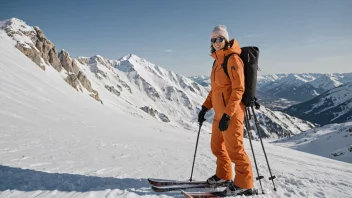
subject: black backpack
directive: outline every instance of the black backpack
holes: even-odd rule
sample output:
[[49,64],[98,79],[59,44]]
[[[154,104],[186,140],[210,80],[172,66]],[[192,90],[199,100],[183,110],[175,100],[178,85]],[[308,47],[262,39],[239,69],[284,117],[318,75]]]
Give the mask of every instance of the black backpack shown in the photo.
[[[247,47],[243,47],[241,48],[242,52],[241,51],[240,57],[242,60],[244,64],[245,89],[245,91],[242,98],[242,101],[246,107],[256,105],[257,110],[260,106],[257,101],[256,94],[257,74],[258,66],[259,52],[259,48],[255,46],[249,46]],[[225,56],[223,64],[221,65],[226,75],[230,78],[227,69],[228,58],[235,53],[230,53],[229,55]],[[215,60],[213,64],[214,66],[215,62]]]

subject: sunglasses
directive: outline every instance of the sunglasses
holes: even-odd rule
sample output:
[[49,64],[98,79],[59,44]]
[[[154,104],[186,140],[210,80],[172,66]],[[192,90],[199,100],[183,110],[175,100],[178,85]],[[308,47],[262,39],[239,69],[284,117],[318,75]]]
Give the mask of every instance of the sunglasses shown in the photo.
[[221,42],[225,39],[223,37],[219,37],[217,38],[211,38],[211,43],[220,42]]

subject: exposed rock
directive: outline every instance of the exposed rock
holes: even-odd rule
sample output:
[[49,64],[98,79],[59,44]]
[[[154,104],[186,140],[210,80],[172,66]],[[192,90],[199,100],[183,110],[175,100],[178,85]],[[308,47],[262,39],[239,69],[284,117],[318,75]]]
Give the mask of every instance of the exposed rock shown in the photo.
[[164,122],[170,122],[169,118],[164,114],[163,113],[159,113],[159,118]]
[[41,60],[40,53],[36,50],[32,48],[28,48],[23,46],[22,44],[18,43],[17,43],[15,47],[18,49],[30,59],[37,65],[43,69],[41,66]]
[[84,65],[88,65],[89,63],[89,58],[85,57],[78,57],[77,59],[79,62],[80,63]]
[[70,74],[66,77],[65,81],[74,88],[78,91],[83,91],[81,87],[78,79],[76,75],[72,74]]
[[45,37],[42,31],[38,27],[34,27],[34,30],[37,32],[36,37],[32,38],[32,40],[38,50],[40,51],[41,55],[41,56],[46,62],[51,64],[56,70],[60,72],[62,70],[62,66],[60,60],[59,60],[57,51],[55,46],[52,42],[45,38]]
[[121,92],[122,91],[122,87],[121,86],[117,84],[116,87],[119,89],[117,90]]
[[61,63],[63,68],[67,71],[76,75],[78,75],[79,71],[79,69],[73,58],[69,55],[69,53],[63,50],[59,53],[59,59]]
[[132,91],[130,87],[128,86],[126,82],[122,81],[120,81],[121,85],[124,87],[132,94]]
[[170,122],[169,118],[164,114],[163,113],[159,113],[156,109],[155,111],[154,109],[147,106],[142,107],[139,109],[141,109],[152,116],[156,118],[158,117],[158,118],[164,122]]
[[102,104],[103,104],[102,100],[100,99],[99,94],[97,91],[93,90],[92,92],[94,93],[89,94],[91,97],[98,101]]
[[[63,50],[58,54],[55,45],[49,40],[45,36],[43,32],[40,28],[35,26],[33,27],[27,26],[23,21],[14,18],[5,22],[7,23],[2,28],[6,31],[7,35],[14,39],[17,43],[15,47],[18,49],[29,58],[36,64],[45,71],[45,65],[50,65],[59,72],[61,72],[63,67],[67,72],[68,76],[64,80],[70,85],[78,91],[83,91],[82,86],[92,93],[89,95],[102,103],[102,101],[100,100],[98,92],[92,89],[91,83],[88,79],[79,68],[76,63],[74,59],[69,55],[69,53]],[[79,61],[84,63],[88,63],[88,59],[82,58],[79,59]]]
[[105,85],[105,88],[109,91],[117,96],[120,96],[120,92],[117,90],[116,90],[114,86]]
[[93,90],[91,86],[91,83],[88,79],[83,73],[84,72],[79,71],[78,74],[78,79],[81,83],[83,87],[87,89],[89,92],[93,92]]
[[343,152],[337,152],[336,153],[332,153],[330,154],[335,157],[346,154]]

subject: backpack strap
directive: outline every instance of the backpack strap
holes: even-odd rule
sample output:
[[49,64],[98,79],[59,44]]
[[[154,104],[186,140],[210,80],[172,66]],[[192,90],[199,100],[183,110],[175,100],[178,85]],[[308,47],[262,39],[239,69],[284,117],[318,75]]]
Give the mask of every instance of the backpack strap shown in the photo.
[[224,57],[224,61],[222,65],[221,65],[227,77],[230,79],[227,69],[227,65],[229,57],[230,57],[234,54],[237,54],[235,53],[232,53],[228,54],[228,55]]

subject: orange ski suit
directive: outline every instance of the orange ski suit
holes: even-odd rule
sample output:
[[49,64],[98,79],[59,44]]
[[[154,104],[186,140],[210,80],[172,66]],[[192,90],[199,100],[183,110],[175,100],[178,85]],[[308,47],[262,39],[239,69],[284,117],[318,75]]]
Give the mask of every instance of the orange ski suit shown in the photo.
[[[239,55],[241,52],[241,48],[235,39],[230,41],[230,48],[216,51],[210,55],[216,60],[211,73],[211,89],[203,105],[209,110],[213,108],[215,113],[212,125],[211,148],[213,153],[217,158],[216,174],[220,179],[229,180],[233,179],[232,161],[235,165],[235,173],[234,184],[239,187],[247,189],[253,187],[253,176],[251,163],[244,149],[243,140],[243,126],[245,111],[245,106],[241,101],[244,90],[244,65]],[[229,125],[226,131],[221,132],[219,128],[219,122],[223,114],[224,112],[231,117]],[[228,59],[227,69],[229,76],[228,78],[221,66],[224,60],[224,57],[230,53],[236,53]]]

